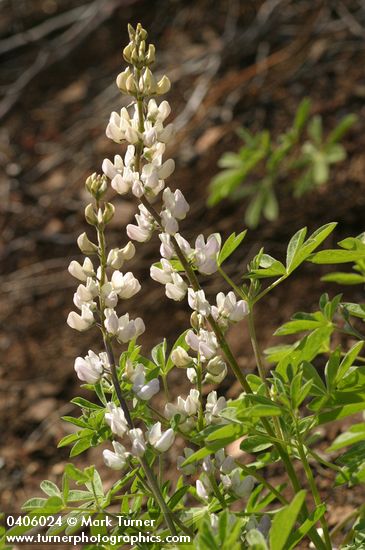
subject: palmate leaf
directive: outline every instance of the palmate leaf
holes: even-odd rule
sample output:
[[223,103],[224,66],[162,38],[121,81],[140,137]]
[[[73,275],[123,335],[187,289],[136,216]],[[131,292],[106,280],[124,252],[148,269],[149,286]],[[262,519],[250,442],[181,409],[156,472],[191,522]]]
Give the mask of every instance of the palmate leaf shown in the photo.
[[259,268],[254,269],[247,275],[251,278],[278,277],[284,279],[288,276],[304,262],[310,258],[314,250],[319,247],[329,234],[333,231],[337,224],[336,222],[331,222],[319,228],[310,235],[307,240],[305,239],[307,232],[306,228],[300,229],[290,240],[287,249],[285,266],[278,260],[267,254],[260,252],[259,263]]

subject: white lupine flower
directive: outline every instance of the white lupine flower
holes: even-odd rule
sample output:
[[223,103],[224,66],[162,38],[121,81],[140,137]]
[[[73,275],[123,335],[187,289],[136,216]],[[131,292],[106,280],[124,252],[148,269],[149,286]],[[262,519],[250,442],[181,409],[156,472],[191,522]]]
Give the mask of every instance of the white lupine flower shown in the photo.
[[79,379],[88,383],[93,384],[97,383],[100,379],[103,373],[103,362],[101,356],[97,355],[91,350],[89,350],[88,355],[84,357],[86,358],[80,357],[75,358],[74,368],[76,372]]
[[159,171],[157,166],[152,163],[148,163],[143,166],[141,176],[141,184],[138,188],[133,187],[132,191],[137,197],[141,197],[145,193],[149,194],[153,196],[157,196],[164,186],[164,183],[162,179],[159,175]]
[[187,368],[186,373],[187,377],[191,383],[195,384],[197,381],[197,373],[195,368],[191,367],[192,368]]
[[198,496],[202,499],[207,500],[209,497],[209,495],[205,488],[205,487],[201,481],[197,479],[196,484],[196,491]]
[[171,358],[173,362],[176,367],[185,367],[193,362],[193,358],[189,356],[187,352],[183,347],[179,346],[178,345],[171,353]]
[[217,322],[223,321],[223,324],[227,325],[229,321],[234,322],[238,322],[248,315],[249,311],[248,304],[245,300],[241,300],[237,301],[236,297],[233,291],[231,291],[226,295],[222,292],[218,293],[216,298],[217,306],[212,306],[212,315]]
[[82,282],[86,282],[88,277],[91,277],[95,275],[93,265],[90,258],[86,257],[81,267],[80,263],[74,260],[69,264],[68,270],[71,275]]
[[114,403],[108,403],[106,407],[105,421],[110,427],[113,433],[117,435],[122,438],[128,429],[128,425],[123,411],[121,407],[117,407]]
[[210,313],[210,306],[208,301],[206,300],[204,290],[194,291],[191,287],[188,290],[188,302],[190,307],[194,310],[201,314],[202,316],[207,317]]
[[116,305],[118,301],[118,295],[113,286],[109,281],[102,286],[101,290],[101,294],[103,298],[105,306],[108,308],[114,308]]
[[106,308],[104,314],[105,312],[105,316],[104,325],[108,333],[115,335],[117,334],[119,327],[119,322],[118,317],[115,311],[111,308]]
[[126,362],[125,369],[123,374],[123,378],[125,378],[133,383],[135,381],[136,377],[142,373],[144,374],[145,373],[145,369],[143,364],[139,363],[135,366],[134,367],[133,362],[128,359]]
[[163,201],[165,209],[170,212],[173,217],[181,220],[185,218],[187,213],[189,210],[189,205],[185,199],[181,191],[178,189],[172,192],[170,188],[166,188],[163,193]]
[[186,343],[195,351],[200,354],[200,359],[204,362],[209,360],[217,354],[218,348],[218,343],[216,337],[214,333],[200,328],[198,335],[193,330],[189,330],[185,338]]
[[120,112],[120,114],[112,112],[106,129],[106,133],[107,137],[111,139],[117,143],[121,143],[124,139],[125,140],[132,144],[136,144],[140,138],[139,133],[137,129],[138,121],[136,116],[131,119],[127,109],[123,107]]
[[209,275],[213,273],[218,270],[217,261],[217,255],[219,251],[220,247],[220,238],[218,234],[213,234],[208,237],[206,243],[203,235],[199,235],[196,240],[195,245],[195,262],[198,269],[200,273],[204,274]]
[[157,141],[158,139],[158,135],[157,130],[154,126],[147,127],[147,124],[145,124],[146,128],[144,132],[142,137],[144,145],[149,148],[153,146]]
[[175,438],[174,431],[170,428],[163,433],[162,434],[161,427],[161,423],[157,421],[151,428],[148,433],[148,441],[154,448],[160,452],[164,452],[168,450],[174,442]]
[[171,420],[175,415],[180,415],[180,422],[179,426],[182,431],[188,431],[191,429],[195,422],[194,418],[188,418],[196,415],[200,407],[199,392],[198,390],[192,389],[186,399],[183,399],[180,395],[178,398],[176,404],[168,403],[165,406],[164,412],[166,417]]
[[127,313],[119,318],[119,327],[118,331],[117,336],[118,341],[125,343],[141,335],[145,330],[145,326],[143,321],[141,318],[137,318],[134,320],[129,320],[129,314]]
[[205,417],[207,424],[214,424],[222,421],[220,414],[224,408],[225,409],[227,405],[226,400],[223,396],[217,398],[217,392],[213,391],[208,394],[205,411]]
[[117,293],[120,298],[124,299],[128,299],[138,293],[141,288],[139,281],[134,277],[133,273],[129,272],[125,274],[121,273],[121,272],[117,270],[112,274],[111,283],[114,289]]
[[117,76],[116,81],[118,88],[125,93],[129,92],[128,91],[126,87],[126,83],[128,79],[132,74],[132,72],[129,66],[126,69]]
[[177,301],[181,301],[185,297],[187,289],[188,289],[187,285],[182,278],[178,273],[174,272],[171,276],[172,282],[166,284],[165,292],[167,297],[173,300]]
[[200,404],[200,395],[198,390],[192,389],[191,389],[188,396],[185,401],[184,407],[185,411],[188,416],[195,415],[198,411]]
[[118,317],[113,309],[108,308],[104,310],[105,318],[104,325],[109,334],[115,335],[120,342],[125,343],[137,337],[142,334],[145,330],[145,326],[141,318],[137,318],[134,320],[130,320],[128,312],[119,318]]
[[209,473],[213,472],[214,468],[211,458],[208,456],[204,458],[202,462],[202,467],[203,471],[209,474]]
[[140,228],[140,227],[132,224],[128,224],[126,228],[126,231],[129,238],[135,241],[140,242],[146,242],[151,238],[152,232],[149,230]]
[[142,430],[139,428],[134,428],[136,429],[129,430],[128,434],[131,440],[132,444],[132,449],[131,451],[133,456],[139,457],[143,456],[146,450],[146,445],[143,434]]
[[175,163],[173,159],[168,159],[159,167],[158,174],[160,179],[163,180],[167,179],[174,172],[175,168]]
[[114,164],[108,159],[104,159],[102,166],[102,170],[105,175],[111,180],[111,185],[118,193],[122,194],[128,192],[129,186],[123,179],[123,174],[125,166],[122,157],[119,155],[114,155]]
[[163,210],[161,213],[161,220],[162,228],[163,226],[165,232],[171,235],[175,235],[178,232],[179,228],[178,222],[169,210]]
[[159,390],[159,381],[157,378],[146,382],[145,377],[145,371],[144,367],[139,364],[133,377],[133,390],[140,399],[144,400],[148,400],[152,398]]
[[142,242],[149,240],[151,236],[155,226],[154,219],[148,211],[143,205],[139,205],[139,214],[136,214],[135,217],[138,225],[137,226],[130,224],[127,225],[127,233],[130,239]]
[[208,363],[206,367],[207,371],[214,376],[216,376],[220,375],[222,371],[226,368],[226,365],[221,356],[217,355],[218,356],[213,357]]
[[228,371],[226,364],[220,356],[214,356],[208,363],[206,367],[207,371],[207,375],[205,377],[204,382],[211,382],[217,384],[221,383],[226,376]]
[[99,294],[99,289],[97,283],[90,277],[88,277],[86,286],[81,284],[79,285],[75,294],[74,293],[73,302],[81,311],[82,305],[89,305],[90,308],[94,308],[95,304],[92,300]]
[[160,233],[159,237],[161,241],[160,252],[161,256],[166,259],[169,260],[175,255],[174,247],[171,243],[170,235],[166,233]]
[[209,519],[211,527],[215,535],[216,534],[218,533],[219,523],[219,518],[216,514],[212,514],[212,512],[209,516]]
[[224,367],[220,374],[214,375],[208,372],[204,378],[204,383],[220,384],[225,378],[227,375],[228,370],[226,365],[224,365]]
[[85,331],[91,327],[94,323],[94,318],[93,313],[88,305],[81,305],[81,316],[75,312],[70,312],[67,319],[67,324],[72,328],[81,332]]
[[193,257],[194,253],[194,249],[192,248],[187,240],[179,234],[176,234],[175,237],[178,244],[181,249],[186,257],[190,259],[191,258]]
[[173,281],[171,276],[174,270],[169,261],[163,258],[162,257],[161,262],[161,268],[154,265],[151,266],[150,271],[150,275],[153,280],[162,284],[166,284]]
[[221,449],[215,453],[215,462],[216,466],[220,469],[220,472],[224,474],[228,474],[232,472],[232,471],[235,467],[235,463],[234,459],[230,456],[226,456],[224,450],[225,449]]
[[98,249],[97,245],[96,245],[90,241],[85,232],[84,232],[78,236],[77,243],[79,248],[83,254],[91,254],[96,253]]
[[164,99],[158,106],[155,99],[149,99],[147,106],[147,114],[146,116],[147,120],[154,124],[158,121],[162,123],[170,115],[171,109],[169,103]]
[[185,461],[187,459],[194,453],[193,449],[189,448],[184,448],[183,452],[184,456],[179,456],[177,459],[177,469],[181,471],[186,475],[191,475],[195,473],[196,469],[196,463],[194,463],[183,466],[182,465]]
[[126,465],[128,457],[130,453],[127,453],[125,447],[119,443],[113,440],[112,444],[115,452],[108,450],[103,450],[103,456],[105,464],[110,468],[115,470],[119,470],[123,469]]
[[271,526],[271,519],[269,515],[265,515],[263,516],[262,516],[258,524],[258,529],[267,540]]
[[107,261],[107,265],[114,269],[119,270],[123,265],[125,260],[129,260],[134,257],[135,253],[135,248],[132,242],[129,242],[126,246],[121,249],[117,248],[111,249],[108,254]]
[[225,489],[233,492],[237,497],[242,498],[248,498],[252,491],[255,483],[255,478],[252,476],[248,476],[242,479],[240,474],[240,470],[237,468],[227,475],[222,475],[221,478],[222,483]]
[[200,479],[196,481],[196,487],[197,495],[201,498],[205,500],[208,500],[209,496],[212,492],[212,488],[211,483],[209,479],[206,474],[203,473],[200,477]]

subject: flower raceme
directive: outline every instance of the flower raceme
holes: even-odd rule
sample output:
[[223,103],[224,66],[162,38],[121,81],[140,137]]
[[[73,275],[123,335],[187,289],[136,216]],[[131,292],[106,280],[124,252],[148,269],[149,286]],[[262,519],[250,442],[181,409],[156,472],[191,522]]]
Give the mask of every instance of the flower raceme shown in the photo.
[[[125,108],[111,114],[105,135],[116,143],[126,142],[124,155],[116,154],[113,160],[105,159],[102,164],[103,175],[93,174],[86,180],[86,188],[93,200],[85,209],[85,219],[97,232],[97,245],[84,232],[78,237],[78,245],[85,258],[83,262],[71,261],[68,272],[80,282],[72,300],[80,313],[70,312],[67,321],[70,327],[84,332],[94,325],[101,331],[106,351],[98,354],[90,350],[86,356],[76,358],[74,368],[79,379],[88,384],[96,384],[112,398],[105,406],[104,421],[114,449],[103,450],[104,463],[112,469],[121,470],[128,465],[144,464],[151,456],[166,452],[175,442],[175,432],[180,432],[188,439],[209,426],[227,423],[222,414],[227,405],[225,398],[212,391],[204,399],[202,391],[202,384],[220,384],[227,374],[227,366],[219,350],[219,340],[214,330],[214,322],[224,333],[231,324],[241,321],[248,313],[248,304],[243,300],[238,300],[233,292],[219,293],[216,298],[216,305],[212,305],[197,281],[197,274],[210,275],[217,271],[221,240],[219,234],[198,235],[193,246],[180,234],[180,224],[186,217],[190,207],[181,190],[166,187],[165,182],[173,173],[175,166],[173,159],[164,160],[166,146],[173,133],[173,124],[165,124],[171,112],[168,101],[157,103],[154,97],[165,93],[171,85],[166,77],[156,80],[150,68],[154,57],[154,47],[144,45],[146,33],[139,27],[130,31],[131,41],[124,51],[124,57],[131,65],[117,77],[117,84],[122,93],[131,95],[136,99],[132,112]],[[185,398],[178,396],[174,403],[168,402],[156,423],[148,403],[160,390],[159,376],[150,361],[132,353],[137,339],[146,329],[141,317],[134,318],[125,310],[120,312],[119,308],[140,291],[141,285],[131,271],[121,269],[135,254],[135,246],[131,241],[147,242],[156,231],[160,240],[160,262],[151,266],[150,275],[153,280],[165,286],[166,297],[177,302],[186,299],[192,311],[191,327],[170,354],[172,365],[186,369],[187,378],[196,385]],[[222,491],[240,498],[247,496],[254,486],[236,470],[233,459],[220,451],[211,458],[207,457],[199,465],[203,470],[196,484],[197,497],[207,501],[214,492],[211,475],[216,475],[220,480]],[[126,231],[130,240],[123,248],[107,249],[104,231],[114,214],[113,204],[103,201],[109,183],[120,196],[130,192],[139,202],[134,224],[127,224]],[[187,476],[197,472],[197,464],[182,465],[194,452],[187,447],[177,462],[178,468]],[[128,344],[128,349],[114,365],[112,344]],[[130,414],[127,400],[132,400],[135,409]],[[145,418],[134,411],[148,411]]]

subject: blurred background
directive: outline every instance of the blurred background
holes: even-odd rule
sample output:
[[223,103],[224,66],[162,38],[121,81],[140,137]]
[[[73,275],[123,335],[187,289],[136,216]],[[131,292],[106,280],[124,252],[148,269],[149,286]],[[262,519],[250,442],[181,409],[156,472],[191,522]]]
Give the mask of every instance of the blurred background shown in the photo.
[[[223,202],[210,210],[206,206],[208,184],[218,170],[217,161],[223,152],[239,148],[240,141],[234,130],[245,124],[253,132],[268,128],[275,138],[291,124],[301,98],[311,97],[311,114],[320,114],[327,133],[348,113],[356,113],[359,119],[343,141],[348,157],[331,171],[329,183],[299,201],[279,187],[280,217],[274,222],[260,222],[226,268],[237,283],[247,262],[262,245],[270,253],[282,259],[289,237],[306,224],[311,230],[331,220],[340,222],[334,235],[326,242],[329,247],[345,236],[355,236],[364,230],[365,184],[365,70],[365,4],[360,0],[155,0],[0,0],[0,155],[1,169],[0,204],[1,242],[0,307],[1,417],[0,486],[2,510],[16,511],[28,496],[37,496],[41,479],[58,480],[68,459],[68,449],[56,450],[58,440],[72,428],[59,417],[77,413],[68,400],[82,393],[73,370],[74,358],[95,346],[96,332],[76,333],[65,324],[76,285],[66,270],[71,259],[81,259],[75,240],[82,231],[89,231],[82,214],[87,200],[83,182],[90,173],[100,170],[102,160],[119,152],[117,146],[104,136],[110,113],[124,104],[114,80],[124,65],[121,52],[127,41],[127,23],[142,22],[157,50],[156,72],[168,74],[173,84],[168,97],[177,131],[168,153],[176,159],[177,169],[168,185],[181,188],[191,205],[191,211],[181,230],[189,238],[219,230],[224,237],[243,228],[245,201]],[[149,265],[158,258],[158,238],[138,247],[136,258],[128,265],[143,284],[141,293],[127,303],[131,315],[142,315],[148,330],[141,340],[146,353],[166,335],[170,345],[189,324],[188,311],[164,298],[164,288],[149,279]],[[262,348],[279,341],[271,336],[274,329],[298,310],[314,311],[325,285],[319,281],[322,267],[307,265],[282,288],[276,289],[258,310],[259,335]],[[125,225],[132,221],[136,208],[131,197],[115,197],[116,215],[109,229],[109,245],[126,244]],[[233,328],[229,338],[245,373],[255,368],[244,325]],[[359,488],[348,493],[345,502],[340,491],[333,495],[332,524],[365,499]],[[190,388],[183,372],[172,372],[170,380],[173,396]],[[362,300],[360,287],[340,288],[333,284],[331,296],[343,290],[347,301]],[[101,466],[101,450],[93,450],[73,460],[80,467],[91,461]],[[229,376],[218,391],[231,397],[240,393],[234,379]],[[213,276],[205,286],[210,297],[218,290],[219,283]],[[174,461],[183,444],[177,443],[170,458]],[[105,472],[106,483],[115,479],[114,472]],[[331,438],[340,427],[332,426]]]

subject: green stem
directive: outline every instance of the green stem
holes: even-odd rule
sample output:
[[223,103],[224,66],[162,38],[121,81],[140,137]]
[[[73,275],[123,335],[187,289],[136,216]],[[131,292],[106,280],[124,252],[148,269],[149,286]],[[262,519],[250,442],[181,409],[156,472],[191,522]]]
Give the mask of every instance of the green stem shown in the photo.
[[219,272],[225,280],[232,288],[242,299],[247,300],[247,296],[246,295],[241,288],[238,287],[234,282],[223,269],[221,266],[218,266],[218,270]]
[[[312,494],[314,502],[317,507],[321,505],[322,501],[317,487],[314,478],[313,473],[310,466],[308,461],[306,452],[304,447],[299,429],[296,422],[297,440],[297,447],[298,451]],[[328,527],[327,522],[323,515],[320,520],[323,531],[325,542],[328,549],[331,550],[332,546]]]
[[338,466],[329,462],[322,457],[314,451],[308,448],[307,449],[308,453],[318,462],[331,469],[336,472],[341,473],[343,472],[341,467]]
[[167,383],[167,379],[165,374],[161,374],[162,381],[163,383],[163,387],[165,395],[167,401],[169,401],[170,397],[169,396],[169,392]]
[[158,503],[161,510],[164,516],[167,525],[172,535],[176,535],[177,533],[174,522],[172,518],[172,514],[165,501],[161,492],[157,481],[153,472],[148,463],[144,457],[140,457],[139,460],[142,467],[145,473],[148,483],[155,498]]
[[288,275],[286,274],[284,275],[283,275],[278,279],[271,284],[265,289],[255,297],[253,299],[253,305],[257,303],[258,301],[272,290],[277,286],[283,281],[287,278]]

